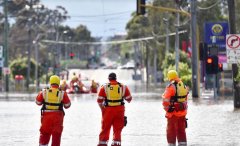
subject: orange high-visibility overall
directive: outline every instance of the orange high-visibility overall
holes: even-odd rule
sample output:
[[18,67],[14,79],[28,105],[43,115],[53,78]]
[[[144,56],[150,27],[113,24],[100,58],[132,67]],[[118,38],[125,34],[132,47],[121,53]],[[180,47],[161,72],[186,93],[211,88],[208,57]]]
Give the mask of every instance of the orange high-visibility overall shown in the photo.
[[[178,144],[181,145],[186,145],[187,143],[185,128],[186,128],[186,117],[185,119],[187,112],[187,100],[188,90],[186,87],[179,78],[171,82],[171,84],[167,86],[163,95],[162,94],[163,100],[163,104],[162,102],[165,112],[166,110],[167,126],[167,140],[170,146],[171,145],[175,145],[176,143],[176,139],[178,140]],[[174,96],[176,100],[172,100],[174,99]]]
[[[132,97],[129,90],[127,86],[121,84],[116,81],[110,81],[110,83],[106,84],[100,88],[97,101],[101,108],[102,112],[102,120],[101,131],[99,135],[99,142],[98,146],[107,146],[108,141],[111,127],[113,127],[113,137],[112,146],[120,146],[121,144],[121,133],[124,126],[124,113],[125,109],[123,100],[125,100],[129,103],[132,99]],[[117,91],[117,94],[111,92]]]
[[52,85],[50,89],[44,89],[40,92],[36,98],[36,103],[37,105],[41,105],[43,106],[41,112],[41,122],[40,133],[39,144],[40,146],[44,146],[48,145],[49,142],[52,135],[52,145],[50,146],[60,146],[61,136],[63,129],[63,124],[64,114],[63,107],[65,108],[69,108],[71,104],[70,100],[65,91],[60,91],[56,85]]

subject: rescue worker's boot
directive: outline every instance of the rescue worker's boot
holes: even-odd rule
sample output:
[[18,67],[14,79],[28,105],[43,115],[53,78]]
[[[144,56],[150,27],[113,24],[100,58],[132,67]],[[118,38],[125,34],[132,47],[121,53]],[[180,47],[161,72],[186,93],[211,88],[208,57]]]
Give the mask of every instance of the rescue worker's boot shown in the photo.
[[113,141],[111,145],[112,146],[121,146],[121,142],[119,141]]
[[187,146],[187,142],[180,142],[179,141],[178,146]]
[[108,142],[109,141],[99,141],[99,144],[96,146],[107,146]]

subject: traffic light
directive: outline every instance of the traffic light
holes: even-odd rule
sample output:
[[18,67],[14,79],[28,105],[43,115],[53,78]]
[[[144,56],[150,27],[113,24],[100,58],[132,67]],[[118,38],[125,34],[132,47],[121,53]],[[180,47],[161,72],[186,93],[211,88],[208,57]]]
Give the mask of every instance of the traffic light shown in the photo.
[[207,44],[202,42],[200,43],[199,44],[199,60],[204,61],[206,58],[208,54],[208,51]]
[[222,63],[218,63],[218,72],[222,72],[223,70],[223,64]]
[[74,59],[72,58],[76,55],[75,54],[71,52],[69,55],[71,60],[72,59]]
[[146,13],[145,4],[146,4],[145,0],[137,0],[137,15],[144,15]]
[[209,55],[206,59],[206,74],[217,74],[219,70],[218,60],[218,56],[214,55],[210,56]]

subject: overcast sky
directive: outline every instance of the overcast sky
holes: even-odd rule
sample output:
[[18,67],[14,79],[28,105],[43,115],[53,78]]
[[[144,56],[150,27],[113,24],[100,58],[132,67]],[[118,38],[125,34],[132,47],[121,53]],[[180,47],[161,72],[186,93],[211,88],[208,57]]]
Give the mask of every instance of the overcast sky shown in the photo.
[[131,13],[135,11],[136,9],[136,0],[41,0],[43,4],[52,9],[57,7],[55,6],[60,5],[66,8],[68,12],[71,17],[66,23],[68,25],[75,28],[77,26],[81,24],[86,25],[88,29],[92,32],[92,36],[103,36],[105,37],[120,33],[125,33],[125,28],[126,24],[129,20],[131,17]]

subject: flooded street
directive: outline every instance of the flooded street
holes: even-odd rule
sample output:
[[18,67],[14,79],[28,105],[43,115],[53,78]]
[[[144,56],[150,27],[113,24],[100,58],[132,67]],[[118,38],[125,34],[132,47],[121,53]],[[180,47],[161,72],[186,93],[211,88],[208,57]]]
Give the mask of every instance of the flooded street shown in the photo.
[[[211,99],[201,99],[198,101],[189,100],[189,106],[187,135],[188,141],[188,145],[195,146],[240,146],[240,112],[233,109],[233,101],[227,100],[215,101]],[[123,129],[122,136],[122,146],[162,146],[167,145],[166,136],[166,121],[160,99],[151,98],[147,99],[134,94],[135,97],[130,104],[126,103],[126,115],[128,118],[128,125]],[[35,104],[33,100],[27,101],[6,101],[2,100],[0,103],[0,117],[1,121],[0,128],[0,146],[31,146],[38,145],[39,130],[40,124],[40,107]],[[72,96],[72,107],[64,112],[66,112],[64,124],[64,129],[62,137],[62,146],[96,146],[98,142],[98,135],[100,130],[101,116],[100,110],[96,102],[96,95],[84,95],[80,97],[76,97]]]

